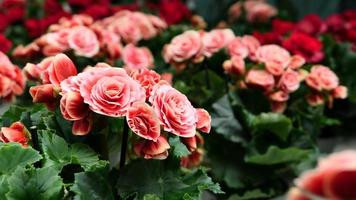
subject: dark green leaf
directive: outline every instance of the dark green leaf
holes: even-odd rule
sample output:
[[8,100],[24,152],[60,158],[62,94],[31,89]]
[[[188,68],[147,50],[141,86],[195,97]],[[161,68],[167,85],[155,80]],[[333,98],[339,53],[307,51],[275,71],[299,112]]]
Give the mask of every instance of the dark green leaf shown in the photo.
[[12,200],[27,199],[46,200],[50,199],[52,200],[61,199],[62,195],[62,183],[63,185],[61,178],[57,174],[56,170],[49,168],[34,169],[34,168],[29,169],[25,170],[25,169],[18,168],[11,176],[8,180],[9,187],[9,191],[6,195],[7,199]]
[[118,185],[117,185],[119,194],[124,198],[129,196],[136,195],[138,199],[142,199],[146,194],[154,194],[163,199],[177,200],[189,196],[195,199],[199,197],[200,193],[204,190],[209,190],[216,193],[221,193],[220,186],[212,182],[211,178],[207,176],[205,172],[201,170],[192,171],[188,171],[184,173],[177,169],[174,169],[165,165],[164,161],[148,160],[138,160],[131,163],[121,170],[119,177]]
[[173,155],[177,156],[178,157],[183,157],[189,155],[190,152],[189,151],[185,145],[180,141],[179,137],[170,137],[169,139],[169,143],[172,149]]
[[49,130],[45,131],[46,130],[38,131],[40,135],[41,144],[45,158],[44,165],[53,167],[57,169],[57,170],[61,170],[65,165],[70,164],[79,164],[85,170],[89,170],[92,166],[96,165],[99,160],[98,155],[92,150],[84,144],[76,144],[70,145],[62,138],[56,135],[53,131]]
[[229,197],[228,200],[242,200],[259,199],[268,199],[274,195],[274,192],[272,190],[268,192],[267,193],[262,191],[259,189],[253,189],[255,190],[247,191],[242,195],[235,194]]
[[283,149],[279,149],[281,148],[274,146],[268,147],[268,151],[263,154],[261,154],[249,155],[245,158],[246,162],[263,165],[270,165],[279,164],[283,163],[300,161],[301,160],[307,158],[311,151],[309,150],[300,149],[295,147],[291,147]]
[[215,130],[218,133],[223,135],[228,139],[235,142],[240,142],[244,140],[241,137],[242,128],[240,124],[237,120],[234,115],[234,113],[227,95],[225,95],[220,99],[212,105],[214,111],[211,113],[212,117],[212,126]]
[[111,186],[109,180],[109,170],[107,165],[106,167],[104,167],[98,168],[92,171],[83,172],[75,174],[75,181],[73,187],[71,187],[71,189],[75,194],[75,200],[88,200],[86,199],[95,200],[103,200],[101,199],[110,200],[114,200],[114,194]]
[[252,129],[255,133],[259,133],[265,131],[269,131],[273,133],[283,140],[286,140],[292,128],[292,124],[291,120],[287,117],[281,114],[275,113],[263,113],[257,116],[256,116],[252,122]]
[[42,158],[40,154],[35,150],[30,147],[25,148],[20,145],[21,144],[15,143],[0,143],[0,174],[8,174],[16,170],[17,167],[24,167],[24,166],[32,164],[38,161]]

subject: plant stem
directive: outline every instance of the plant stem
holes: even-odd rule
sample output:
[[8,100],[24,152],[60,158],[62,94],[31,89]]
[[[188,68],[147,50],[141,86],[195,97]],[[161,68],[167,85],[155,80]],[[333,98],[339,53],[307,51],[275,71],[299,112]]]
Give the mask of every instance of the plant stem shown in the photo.
[[206,59],[204,59],[203,64],[204,69],[205,73],[205,80],[207,89],[211,90],[209,89],[211,89],[211,85],[209,77],[208,64]]
[[123,129],[122,142],[121,146],[120,159],[120,170],[123,166],[124,167],[126,159],[126,154],[128,142],[128,132],[129,130],[128,125],[126,121],[127,120],[124,120]]

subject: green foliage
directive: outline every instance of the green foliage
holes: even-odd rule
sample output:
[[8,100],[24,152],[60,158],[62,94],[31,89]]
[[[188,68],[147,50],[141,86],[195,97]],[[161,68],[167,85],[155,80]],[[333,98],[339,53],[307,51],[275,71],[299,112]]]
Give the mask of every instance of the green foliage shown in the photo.
[[60,171],[65,165],[72,164],[77,164],[81,166],[85,170],[89,170],[92,166],[96,165],[99,161],[98,155],[85,144],[74,144],[70,145],[66,143],[64,139],[54,134],[54,132],[50,130],[43,130],[39,131],[42,150],[45,158],[44,162],[44,166],[55,168],[55,169]]
[[22,199],[32,199],[41,200],[52,199],[54,200],[62,198],[62,183],[63,185],[61,178],[57,174],[54,169],[50,168],[44,168],[36,169],[32,168],[30,169],[26,169],[18,168],[12,175],[8,180],[9,191],[6,195],[7,199],[11,199],[15,200]]
[[290,162],[301,161],[306,158],[308,157],[308,155],[312,152],[309,150],[305,150],[294,147],[284,148],[286,149],[281,149],[278,147],[274,146],[270,146],[267,151],[263,154],[255,154],[249,155],[245,158],[246,162],[250,163],[266,165],[271,165],[285,163]]
[[117,185],[119,194],[125,199],[129,197],[134,197],[141,199],[148,194],[155,194],[154,198],[168,199],[166,200],[185,199],[197,199],[203,190],[209,190],[215,193],[221,193],[219,185],[212,182],[211,178],[207,176],[203,170],[199,169],[200,170],[182,172],[165,161],[147,160],[138,160],[133,162],[123,168],[120,172]]
[[253,118],[252,125],[252,131],[255,133],[263,132],[264,131],[268,131],[276,135],[282,139],[285,140],[287,139],[288,135],[292,128],[292,124],[290,119],[287,117],[281,114],[275,113],[263,113]]
[[227,199],[230,200],[242,200],[259,199],[266,199],[272,197],[274,194],[275,193],[271,190],[267,192],[265,192],[259,189],[255,189],[253,190],[247,191],[242,194],[241,196],[237,194],[232,195]]
[[239,142],[243,141],[243,138],[242,138],[240,133],[243,131],[241,126],[239,122],[235,117],[232,107],[230,104],[229,99],[227,95],[225,95],[212,105],[213,111],[211,117],[212,115],[212,127],[216,129],[214,130],[218,133],[223,135],[228,139],[235,142]]
[[75,174],[75,179],[74,184],[71,189],[75,194],[74,200],[85,200],[89,199],[94,200],[99,200],[103,199],[108,200],[114,200],[114,195],[113,190],[109,181],[109,170],[108,165],[104,167],[96,168],[96,169],[89,171],[78,173]]
[[169,139],[169,143],[172,149],[173,155],[177,157],[183,157],[189,155],[190,152],[189,151],[185,145],[180,141],[179,137],[170,137]]
[[40,160],[42,157],[39,153],[30,147],[26,148],[22,147],[20,144],[16,143],[0,143],[0,174],[9,174],[16,170],[17,167],[24,167],[28,165],[30,165]]

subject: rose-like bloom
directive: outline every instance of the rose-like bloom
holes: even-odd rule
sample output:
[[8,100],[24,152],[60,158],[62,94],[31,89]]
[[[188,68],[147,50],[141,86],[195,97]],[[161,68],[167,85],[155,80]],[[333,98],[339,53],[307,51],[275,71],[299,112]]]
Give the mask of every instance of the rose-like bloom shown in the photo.
[[315,38],[303,33],[295,32],[291,34],[289,38],[283,41],[282,46],[291,52],[291,53],[296,54],[303,56],[306,60],[307,62],[316,63],[321,61],[324,57],[323,46],[322,42]]
[[288,93],[291,93],[295,91],[299,88],[300,84],[299,73],[295,71],[291,70],[286,70],[282,75],[279,81],[278,86],[279,88]]
[[288,192],[287,197],[288,200],[311,200],[308,197],[308,195],[304,193],[299,189],[296,187],[291,188]]
[[230,60],[226,60],[223,64],[223,66],[225,73],[239,75],[243,75],[245,72],[245,64],[244,59],[238,56],[233,56]]
[[312,106],[316,106],[324,104],[324,100],[325,102],[323,95],[318,93],[313,93],[315,94],[311,94],[307,96],[307,100],[308,104]]
[[99,51],[99,42],[97,37],[95,33],[90,29],[84,26],[79,26],[74,28],[73,28],[70,32],[68,36],[68,41],[69,47],[73,49],[77,55],[88,57],[92,57],[96,55]]
[[209,113],[204,109],[200,108],[198,108],[197,110],[196,108],[197,118],[198,118],[197,125],[197,129],[203,132],[208,133],[210,132],[211,126],[211,117]]
[[313,89],[318,90],[316,91],[328,90],[328,91],[336,88],[339,84],[339,80],[335,73],[328,68],[328,67],[320,65],[314,65],[311,70],[309,74],[306,78],[305,80],[307,85]]
[[249,54],[249,48],[242,42],[242,38],[241,37],[237,37],[231,41],[228,45],[227,48],[228,52],[231,57],[233,56],[237,56],[242,58],[246,58]]
[[92,114],[88,114],[87,116],[82,119],[78,120],[73,122],[72,131],[73,134],[76,135],[81,136],[86,135],[92,130],[93,122],[93,118]]
[[354,189],[356,182],[356,151],[352,150],[347,150],[341,152],[335,153],[326,158],[319,160],[317,168],[313,170],[303,173],[300,178],[296,179],[296,186],[301,189],[314,195],[327,199],[356,199],[356,193]]
[[140,101],[144,103],[146,96],[144,90],[139,83],[134,80],[128,75],[124,69],[107,67],[95,67],[91,69],[78,74],[80,81],[80,93],[84,100],[84,102],[88,104],[91,110],[97,113],[113,117],[121,117],[126,115],[128,109],[132,103]]
[[154,37],[157,35],[157,31],[151,22],[147,15],[144,14],[140,12],[133,12],[132,15],[133,23],[135,23],[135,25],[139,27],[141,33],[143,38],[144,39],[146,40]]
[[265,70],[251,69],[247,74],[246,78],[246,83],[249,85],[257,87],[265,90],[269,90],[272,89],[275,83],[273,75],[266,71]]
[[272,22],[273,31],[278,33],[282,35],[286,34],[293,31],[295,27],[295,24],[292,22],[279,19],[273,19]]
[[9,127],[2,127],[0,133],[0,141],[4,142],[2,143],[15,142],[20,143],[21,145],[26,147],[28,146],[28,142],[30,139],[30,134],[24,125],[20,122],[15,122]]
[[228,11],[229,19],[229,21],[234,21],[240,18],[240,17],[242,13],[242,4],[241,2],[237,2],[230,6],[230,7]]
[[122,11],[117,13],[113,21],[113,22],[108,25],[108,30],[118,34],[126,43],[127,44],[131,43],[136,44],[143,37],[139,26],[138,25],[139,22],[134,18],[133,17],[131,12],[129,11]]
[[54,57],[51,57],[47,59],[44,59],[40,64],[39,68],[44,71],[41,74],[42,82],[45,84],[50,83],[56,85],[54,86],[59,86],[60,82],[71,76],[73,76],[77,74],[77,70],[71,59],[64,54],[59,54]]
[[242,37],[241,42],[248,48],[249,54],[249,58],[252,60],[256,60],[256,53],[257,49],[261,46],[259,41],[253,36],[249,35],[246,35]]
[[249,22],[267,22],[269,19],[277,14],[277,9],[272,6],[262,1],[246,1],[244,6],[247,13],[247,15],[246,17]]
[[269,97],[268,95],[269,99],[275,102],[284,102],[288,100],[289,98],[289,94],[283,91],[279,90],[279,91],[274,92],[270,94],[269,93]]
[[271,111],[277,113],[282,113],[286,110],[287,106],[287,103],[284,101],[280,102],[276,101],[271,101]]
[[160,17],[166,21],[169,25],[178,23],[185,19],[187,19],[191,16],[191,12],[185,4],[179,0],[161,0],[158,7]]
[[202,149],[198,148],[189,155],[185,157],[182,157],[181,160],[180,164],[182,167],[189,168],[193,168],[199,166],[203,160],[204,152]]
[[25,78],[22,72],[18,66],[15,66],[4,53],[0,52],[0,98],[4,98],[4,100],[10,101],[15,97],[13,96],[18,95],[22,94],[25,87]]
[[165,46],[163,52],[163,56],[166,62],[182,62],[192,58],[198,54],[201,49],[202,45],[200,35],[197,31],[189,30],[180,35],[176,36],[172,39],[171,43]]
[[152,95],[149,100],[153,108],[160,120],[165,130],[179,136],[184,137],[191,137],[195,135],[196,131],[196,125],[198,120],[196,110],[191,104],[187,97],[171,86],[167,82],[162,81],[155,85],[152,91]]
[[161,79],[161,77],[159,74],[152,70],[150,70],[143,68],[143,69],[135,71],[131,76],[134,80],[138,81],[145,90],[146,92],[146,98],[148,99],[150,97],[153,86],[158,83]]
[[269,44],[276,44],[280,45],[282,41],[283,38],[282,37],[279,33],[275,32],[268,32],[262,33],[254,31],[252,35],[257,39],[258,39],[259,42],[264,45]]
[[198,29],[199,30],[203,30],[207,28],[207,24],[203,17],[198,15],[193,15],[190,19],[190,21],[193,26],[194,27]]
[[161,76],[161,80],[163,80],[170,84],[171,86],[173,82],[173,74],[168,72],[166,73],[162,73]]
[[288,66],[290,68],[296,70],[294,69],[298,69],[304,65],[306,61],[307,60],[303,59],[305,58],[299,55],[293,55],[291,58],[290,62]]
[[314,14],[308,14],[310,15],[306,15],[302,20],[300,20],[296,26],[296,29],[301,32],[305,33],[312,36],[315,36],[326,31],[327,28],[325,23],[318,15]]
[[198,147],[203,145],[204,144],[204,140],[202,136],[201,136],[198,132],[195,136],[187,138],[180,138],[181,142],[187,147],[190,152],[191,152],[195,151]]
[[168,150],[170,147],[170,146],[166,138],[162,136],[159,136],[156,142],[151,140],[147,140],[139,141],[138,143],[134,144],[134,150],[137,155],[140,156],[144,157],[146,159],[155,159],[162,160],[167,158],[168,156]]
[[14,57],[30,57],[34,55],[35,54],[40,51],[40,47],[35,43],[31,43],[25,46],[21,45],[19,45],[14,49],[12,54],[13,54]]
[[1,53],[2,52],[6,52],[10,50],[12,46],[12,42],[6,38],[3,34],[0,34],[0,43],[2,44],[0,48]]
[[347,98],[348,94],[348,90],[347,87],[343,86],[339,86],[332,90],[332,93],[331,93],[333,97],[339,99],[343,99]]
[[55,101],[58,96],[59,92],[59,88],[58,88],[52,84],[43,84],[45,85],[40,85],[34,86],[30,88],[29,92],[33,99],[33,102],[36,103],[45,103],[48,108],[52,110],[55,108],[56,101]]
[[204,55],[207,57],[211,57],[214,53],[218,52],[219,50],[223,48],[233,40],[235,36],[231,29],[215,29],[217,30],[213,30],[207,33],[204,33],[202,37],[203,50],[202,50]]
[[128,71],[132,71],[145,68],[152,68],[153,64],[153,57],[149,49],[145,47],[136,47],[132,44],[127,44],[123,50],[122,54],[122,58],[125,65],[125,67]]
[[278,76],[282,74],[284,70],[288,65],[290,61],[290,57],[291,57],[288,51],[281,47],[277,45],[265,45],[263,46],[259,47],[256,53],[256,57],[258,61],[265,64],[267,71],[276,76]]
[[160,135],[160,122],[157,116],[151,107],[147,104],[143,102],[136,102],[128,109],[127,116],[127,122],[132,131],[141,137],[148,140],[152,140],[156,142],[158,138]]
[[88,110],[88,105],[84,104],[84,100],[81,96],[79,92],[70,91],[72,92],[68,92],[64,93],[60,101],[60,109],[63,116],[66,120],[75,121],[80,120],[84,118],[88,115],[89,109]]
[[325,19],[325,21],[327,28],[327,32],[330,32],[334,34],[338,34],[344,30],[344,24],[345,22],[343,18],[340,14],[333,14],[329,16]]

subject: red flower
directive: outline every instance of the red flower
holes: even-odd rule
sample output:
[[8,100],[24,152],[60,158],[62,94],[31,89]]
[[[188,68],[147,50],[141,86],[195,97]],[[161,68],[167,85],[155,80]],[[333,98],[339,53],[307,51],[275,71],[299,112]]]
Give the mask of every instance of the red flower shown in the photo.
[[58,2],[60,1],[54,0],[46,0],[44,4],[44,9],[47,15],[53,15],[55,13],[59,12],[63,12],[63,10],[62,5]]
[[28,131],[24,125],[20,122],[15,122],[9,127],[2,127],[0,133],[0,141],[5,142],[3,143],[13,142],[17,142],[26,147],[27,145],[28,147],[28,143],[30,136],[30,135]]
[[46,27],[44,25],[42,20],[36,19],[27,19],[25,22],[25,26],[27,30],[30,37],[35,38],[41,36],[44,31],[45,31]]
[[6,12],[7,20],[11,23],[22,20],[24,18],[25,12],[24,8],[18,7],[14,7],[16,8],[7,9]]
[[94,19],[98,19],[106,17],[110,15],[111,13],[110,8],[106,5],[101,5],[93,4],[95,5],[88,6],[83,12],[83,14],[86,14],[94,18]]
[[190,17],[191,15],[191,13],[185,4],[179,0],[161,0],[159,5],[159,9],[160,17],[164,19],[168,24],[175,24],[181,21]]
[[92,3],[92,0],[67,0],[67,2],[70,6],[75,7],[86,7],[88,5],[92,5],[93,1]]
[[292,32],[295,27],[295,24],[292,22],[287,21],[279,19],[275,19],[272,21],[272,25],[274,32],[278,33],[282,35],[287,33]]
[[262,45],[267,44],[281,44],[282,38],[281,34],[276,32],[269,32],[263,33],[257,32],[253,32],[253,36],[259,40],[259,41]]
[[5,37],[4,35],[0,34],[0,51],[5,52],[6,52],[11,49],[12,46],[12,42]]
[[123,10],[136,11],[140,8],[139,7],[137,3],[130,3],[132,4],[128,4],[116,6],[111,6],[111,9],[113,13],[115,13]]
[[326,25],[318,15],[314,14],[309,14],[311,15],[306,15],[302,20],[298,22],[296,29],[301,32],[311,35],[315,36],[326,31]]
[[313,63],[320,62],[324,57],[323,48],[323,44],[317,39],[306,34],[298,32],[294,32],[289,38],[284,41],[283,40],[282,46],[294,54],[297,54],[303,56],[306,60],[308,62]]

